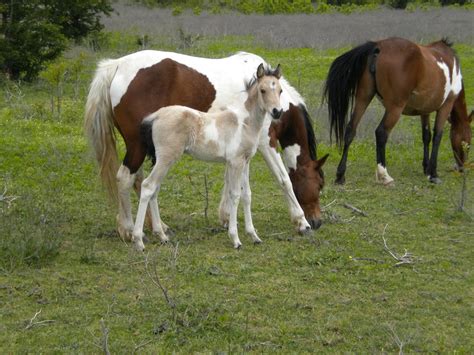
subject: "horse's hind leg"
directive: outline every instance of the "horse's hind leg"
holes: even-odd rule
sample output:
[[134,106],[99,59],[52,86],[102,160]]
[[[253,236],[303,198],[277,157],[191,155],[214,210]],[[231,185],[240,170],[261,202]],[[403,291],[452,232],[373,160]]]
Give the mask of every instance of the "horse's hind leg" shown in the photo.
[[251,192],[249,182],[249,166],[251,162],[247,161],[244,168],[241,179],[242,193],[241,197],[244,211],[245,229],[247,234],[250,235],[254,243],[258,244],[262,242],[258,236],[254,227],[252,219],[251,210]]
[[228,169],[226,164],[225,173],[224,185],[219,206],[219,219],[222,225],[226,228],[228,227],[229,219],[229,212],[230,208],[228,198],[228,194],[229,194],[227,181],[228,179],[227,174],[228,176]]
[[428,165],[429,159],[429,147],[431,140],[431,134],[430,127],[429,114],[425,114],[421,115],[422,136],[423,144],[423,163],[422,161],[423,171],[426,176],[427,174]]
[[375,132],[376,138],[376,156],[377,162],[376,177],[376,181],[386,185],[392,184],[394,180],[388,173],[386,167],[386,162],[385,153],[387,140],[390,133],[396,123],[399,119],[404,107],[394,106],[393,107],[387,108],[384,115],[382,120],[377,128]]
[[342,156],[337,169],[335,184],[345,184],[345,175],[349,148],[356,134],[357,128],[363,115],[375,94],[375,87],[374,80],[371,74],[366,70],[361,79],[358,86],[356,95],[354,108],[344,134],[344,144]]

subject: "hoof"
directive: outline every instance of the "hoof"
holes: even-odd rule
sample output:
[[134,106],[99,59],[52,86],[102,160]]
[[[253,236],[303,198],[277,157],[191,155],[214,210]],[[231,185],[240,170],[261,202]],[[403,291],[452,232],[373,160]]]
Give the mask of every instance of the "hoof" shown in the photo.
[[429,181],[430,182],[434,184],[440,184],[442,182],[440,178],[436,177],[432,177],[430,176],[428,177]]
[[234,249],[239,250],[242,248],[242,244],[241,243],[237,243],[239,244],[234,245]]
[[335,184],[340,185],[344,185],[345,183],[345,177],[343,176],[341,177],[337,177],[335,181]]
[[134,243],[134,247],[136,251],[140,252],[144,252],[145,248],[145,246],[142,241],[137,241],[135,242]]
[[262,240],[260,239],[256,240],[253,241],[254,245],[258,245],[262,244]]

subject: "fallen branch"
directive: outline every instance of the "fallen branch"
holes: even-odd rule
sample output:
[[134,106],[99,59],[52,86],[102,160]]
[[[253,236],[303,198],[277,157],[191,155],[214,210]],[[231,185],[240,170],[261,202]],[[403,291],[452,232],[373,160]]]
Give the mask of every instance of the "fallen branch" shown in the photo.
[[383,241],[385,250],[398,262],[393,266],[399,266],[407,264],[413,264],[415,260],[412,254],[405,249],[405,251],[404,255],[400,256],[399,256],[395,253],[391,251],[387,244],[385,237],[384,237],[388,224],[386,224],[383,231],[382,236]]
[[108,346],[108,342],[109,330],[105,325],[104,319],[102,317],[100,321],[101,326],[102,336],[102,349],[105,355],[110,355],[110,352]]
[[366,217],[368,217],[368,214],[360,209],[353,206],[347,203],[344,203],[343,205],[344,207],[349,209],[356,213]]
[[27,330],[37,325],[43,325],[45,324],[54,322],[54,320],[47,320],[39,321],[35,321],[36,317],[40,314],[42,310],[40,308],[40,310],[36,312],[34,316],[30,319],[29,323],[25,328],[25,330]]
[[[5,185],[4,190],[0,196],[0,202],[4,203],[7,205],[7,209],[9,209],[11,206],[12,202],[18,198],[18,196],[12,196],[14,195],[7,196],[7,188]],[[2,210],[1,208],[0,210]]]

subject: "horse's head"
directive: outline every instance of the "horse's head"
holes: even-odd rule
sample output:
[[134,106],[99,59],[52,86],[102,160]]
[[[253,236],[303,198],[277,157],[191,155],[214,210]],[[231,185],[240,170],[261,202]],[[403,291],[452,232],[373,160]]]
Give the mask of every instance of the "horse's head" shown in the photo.
[[460,95],[455,102],[450,118],[451,125],[450,138],[456,164],[455,168],[461,170],[468,159],[469,148],[471,143],[472,136],[471,123],[474,116],[474,109],[468,117],[464,97],[464,91],[463,89]]
[[303,210],[306,218],[312,229],[318,229],[321,225],[321,213],[319,200],[320,192],[324,185],[324,175],[322,167],[330,154],[327,154],[318,160],[310,160],[304,165],[299,165],[296,170],[291,169],[289,174],[291,179],[294,191],[299,203]]
[[268,113],[275,120],[279,119],[283,111],[280,101],[280,97],[282,90],[279,80],[281,76],[281,70],[279,64],[276,69],[272,71],[265,71],[263,64],[259,64],[256,75],[257,79],[257,103],[259,108],[264,112]]

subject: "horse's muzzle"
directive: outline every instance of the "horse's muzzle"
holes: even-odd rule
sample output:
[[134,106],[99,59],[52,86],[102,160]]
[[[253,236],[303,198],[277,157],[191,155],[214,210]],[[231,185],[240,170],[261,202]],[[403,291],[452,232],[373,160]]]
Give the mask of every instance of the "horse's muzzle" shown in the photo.
[[274,108],[272,111],[271,116],[272,114],[273,119],[279,119],[281,116],[283,112],[283,109],[277,110],[279,109]]
[[322,224],[322,221],[319,219],[314,218],[310,218],[309,217],[308,222],[313,230],[315,230],[319,229]]

